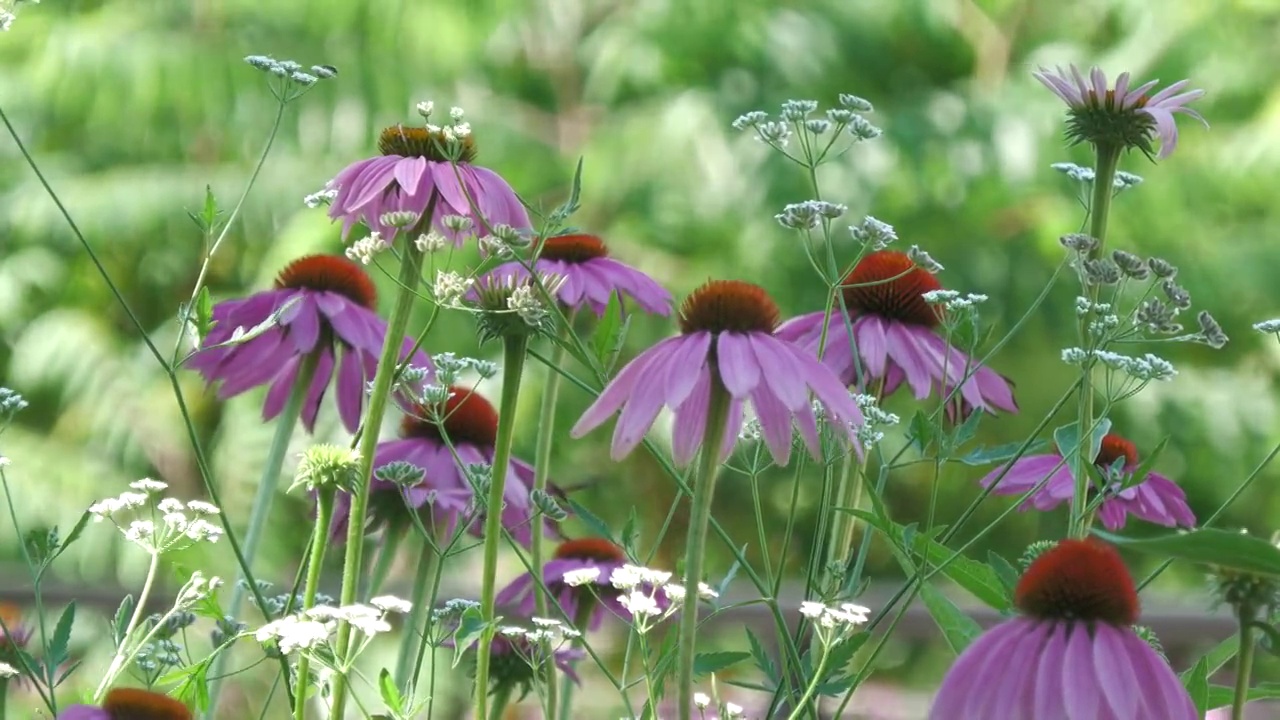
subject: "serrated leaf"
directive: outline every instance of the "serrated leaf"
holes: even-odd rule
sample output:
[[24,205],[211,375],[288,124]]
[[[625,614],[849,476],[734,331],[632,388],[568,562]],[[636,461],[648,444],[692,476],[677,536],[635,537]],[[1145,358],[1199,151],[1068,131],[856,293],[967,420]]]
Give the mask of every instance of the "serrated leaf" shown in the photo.
[[73,600],[66,607],[59,618],[51,639],[46,660],[49,668],[56,667],[69,658],[68,648],[76,612],[76,605]]
[[[1132,486],[1144,482],[1146,478],[1163,452],[1169,441],[1170,436],[1164,436],[1152,451],[1149,452],[1132,474],[1127,485]],[[1124,463],[1124,457],[1117,458],[1117,462]]]
[[379,674],[378,683],[381,696],[384,703],[388,709],[397,715],[403,714],[403,705],[399,690],[396,685],[389,671],[384,667]]
[[93,516],[88,512],[84,512],[78,520],[75,525],[65,539],[60,542],[54,555],[54,559],[63,552],[80,538]]
[[135,608],[135,601],[132,594],[127,594],[122,600],[115,613],[112,625],[113,639],[117,648],[125,641],[124,634]]
[[749,641],[750,653],[758,670],[777,687],[780,681],[780,675],[776,665],[769,656],[761,642],[749,628],[745,630]]
[[[1081,445],[1079,423],[1074,422],[1055,429],[1053,438],[1062,457],[1066,458],[1068,467],[1074,467],[1074,458],[1077,454],[1077,448]],[[1100,451],[1103,438],[1111,428],[1111,421],[1107,418],[1103,418],[1094,423],[1086,457],[1089,464],[1093,463]]]
[[1280,576],[1280,548],[1261,538],[1241,533],[1209,528],[1142,538],[1129,538],[1097,530],[1093,532],[1100,538],[1120,547],[1200,564],[1206,564],[1251,573]]
[[83,660],[77,660],[64,666],[61,672],[56,679],[55,683],[55,687],[60,685],[78,669],[83,664]]
[[[959,462],[972,466],[981,466],[1008,461],[1017,455],[1018,449],[1022,446],[1022,442],[1012,442],[990,447],[980,447],[954,459]],[[1030,444],[1022,457],[1040,452],[1048,447],[1048,443],[1041,440]]]
[[588,528],[592,533],[601,538],[613,540],[609,526],[602,520],[585,507],[571,498],[565,498],[566,501],[573,510],[573,512]]
[[975,437],[980,423],[983,417],[983,413],[979,412],[973,412],[953,433],[949,440],[948,456]]
[[1197,717],[1202,717],[1209,708],[1207,705],[1209,688],[1208,675],[1209,675],[1206,661],[1203,657],[1188,671],[1187,677],[1182,681],[1197,710]]
[[930,423],[926,414],[921,410],[917,410],[913,415],[908,426],[910,441],[916,445],[921,454],[926,453],[936,436],[936,428]]
[[607,364],[607,356],[614,343],[615,335],[622,324],[622,314],[620,298],[618,292],[611,292],[604,311],[597,324],[591,339],[591,345],[597,359],[602,366]]
[[699,653],[695,656],[694,667],[694,673],[695,677],[703,676],[721,671],[751,657],[751,653],[738,651],[725,651],[723,652]]
[[487,625],[479,609],[474,607],[468,607],[461,615],[458,626],[453,633],[454,649],[454,656],[451,666],[456,668],[461,661],[463,655],[481,636]]
[[974,620],[963,613],[939,590],[927,582],[921,585],[921,599],[932,617],[942,632],[945,640],[957,656],[975,639],[981,634],[982,629]]

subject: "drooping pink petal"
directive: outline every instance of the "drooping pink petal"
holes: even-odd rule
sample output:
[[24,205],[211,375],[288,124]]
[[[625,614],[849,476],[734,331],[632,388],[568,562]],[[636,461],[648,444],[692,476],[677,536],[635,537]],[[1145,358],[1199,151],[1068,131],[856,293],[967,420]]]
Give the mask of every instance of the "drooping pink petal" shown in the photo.
[[727,391],[735,398],[746,398],[761,380],[761,368],[752,351],[748,336],[740,333],[721,333],[717,339],[718,366],[720,377]]

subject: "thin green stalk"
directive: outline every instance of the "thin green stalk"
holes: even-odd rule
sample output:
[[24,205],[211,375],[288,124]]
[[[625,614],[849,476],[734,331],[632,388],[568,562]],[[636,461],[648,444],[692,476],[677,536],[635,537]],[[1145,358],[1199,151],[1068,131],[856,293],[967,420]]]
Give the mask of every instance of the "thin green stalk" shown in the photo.
[[826,646],[824,645],[820,660],[812,678],[803,695],[796,704],[794,709],[788,717],[788,720],[798,720],[804,712],[807,705],[813,698],[821,681],[825,676],[826,668],[831,654]]
[[494,691],[491,711],[488,717],[491,720],[502,720],[507,706],[510,702],[512,691],[512,687],[508,684],[503,684]]
[[[334,507],[334,489],[329,487],[319,489],[317,500],[318,506],[317,517],[313,533],[312,546],[308,563],[302,610],[308,609],[314,606],[318,588]],[[304,720],[309,682],[309,657],[304,653],[300,656],[297,668],[297,683],[293,711],[295,720]]]
[[731,402],[731,397],[718,376],[713,373],[707,416],[698,471],[692,491],[684,569],[686,596],[680,619],[678,654],[678,707],[680,720],[690,720],[693,697],[693,683],[698,617],[698,584],[702,578],[708,530],[716,479],[720,466],[720,454]]
[[[349,605],[356,602],[359,585],[365,530],[374,458],[384,414],[390,398],[393,378],[396,373],[399,355],[412,310],[414,295],[412,289],[417,281],[422,254],[413,243],[406,243],[399,278],[401,287],[389,318],[386,336],[373,383],[373,388],[361,433],[359,448],[360,463],[358,483],[351,495],[351,505],[344,563],[340,605]],[[342,719],[347,695],[347,682],[344,672],[334,675],[332,717]],[[346,663],[351,640],[350,623],[342,622],[338,626],[336,650],[339,663]],[[433,194],[423,218],[432,218],[437,196]]]
[[[1093,411],[1092,365],[1087,361],[1083,364],[1077,424],[1079,441],[1074,459],[1074,475],[1075,483],[1071,506],[1071,537],[1082,538],[1088,533],[1091,522],[1087,508],[1091,459],[1084,451],[1092,435]],[[1098,243],[1088,254],[1089,260],[1100,258],[1105,244],[1108,220],[1113,193],[1112,187],[1122,148],[1097,144],[1094,185],[1090,207],[1090,233]],[[1093,312],[1084,313],[1079,322],[1079,337],[1082,348],[1089,349],[1089,326]],[[1084,282],[1086,296],[1092,305],[1098,301],[1099,285]],[[1085,281],[1085,274],[1082,269],[1080,275]]]
[[382,546],[379,550],[378,559],[372,571],[366,595],[376,596],[380,593],[383,586],[398,553],[398,549],[407,532],[407,528],[399,520],[391,522],[384,532]]
[[411,609],[405,623],[403,636],[401,640],[394,679],[397,687],[404,693],[408,693],[411,679],[416,685],[416,677],[410,677],[415,668],[415,657],[421,632],[425,632],[423,625],[430,612],[427,595],[433,573],[439,563],[439,559],[426,542],[421,542],[421,556],[416,568],[411,591]]
[[1232,720],[1244,720],[1246,702],[1247,704],[1254,656],[1255,644],[1253,635],[1254,631],[1255,612],[1251,605],[1244,603],[1239,607],[1239,643],[1236,678],[1231,716]]
[[95,702],[100,702],[103,698],[111,683],[123,668],[126,660],[130,654],[126,649],[133,639],[132,634],[136,630],[144,615],[157,574],[160,562],[160,556],[158,551],[153,551],[145,580],[131,617],[121,637],[121,642],[109,666],[93,696]]
[[[548,367],[540,408],[535,463],[534,490],[546,493],[548,482],[552,446],[555,435],[556,406],[560,384],[560,373]],[[545,557],[545,533],[541,532],[542,520],[535,517],[535,526],[532,531],[532,541],[530,559],[531,573],[534,579],[536,617],[548,618],[548,595],[544,590],[543,568]],[[546,691],[545,704],[548,720],[555,720],[557,704],[557,686],[555,674],[555,663],[546,663]],[[572,332],[573,312],[567,313],[567,322],[560,327],[560,342],[553,343],[550,360],[558,367],[563,364],[567,353],[566,347],[567,335]]]
[[[499,417],[486,511],[484,534],[484,561],[481,594],[481,613],[485,625],[477,646],[475,685],[475,718],[487,718],[490,649],[495,630],[496,569],[502,530],[502,509],[507,472],[511,454],[519,393],[528,341],[526,334],[505,336],[504,343],[503,381],[499,411]],[[533,535],[538,535],[540,528],[534,528]]]
[[0,679],[0,720],[5,720],[6,716],[6,710],[7,692],[9,683],[9,679]]
[[[33,577],[34,597],[39,624],[42,648],[48,648],[45,629],[45,614],[43,606],[43,594],[41,588],[41,574],[37,569],[32,559],[23,535],[3,465],[0,465],[0,488],[2,488],[12,527],[25,563]],[[45,684],[52,688],[53,682],[32,683],[46,705],[55,716],[57,712],[56,695],[52,690],[46,695]],[[16,655],[15,659],[21,672],[31,677],[38,677],[39,668],[31,666],[23,655]],[[11,635],[10,630],[0,618],[0,631],[6,637]],[[50,673],[55,670],[51,668]]]
[[[305,356],[299,362],[298,373],[281,414],[277,417],[275,430],[262,470],[242,546],[244,567],[234,588],[227,612],[231,617],[238,617],[249,585],[255,581],[250,574],[271,510],[287,451],[316,371],[320,354],[317,350]],[[209,717],[214,717],[223,683],[215,679],[210,686]],[[211,676],[218,679],[223,675],[230,657],[230,652],[222,652],[214,662]]]

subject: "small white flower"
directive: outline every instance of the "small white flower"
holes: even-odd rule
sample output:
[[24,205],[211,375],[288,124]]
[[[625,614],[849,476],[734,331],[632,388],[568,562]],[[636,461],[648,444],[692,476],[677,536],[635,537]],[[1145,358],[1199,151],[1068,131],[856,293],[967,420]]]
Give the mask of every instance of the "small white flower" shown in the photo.
[[661,611],[656,601],[645,592],[633,591],[618,598],[620,605],[635,617],[640,618],[659,615]]
[[536,327],[540,325],[547,312],[533,285],[522,285],[513,289],[507,300],[508,309],[514,312],[531,327]]
[[437,271],[437,275],[433,290],[436,299],[439,304],[447,306],[458,306],[462,298],[470,288],[474,281],[470,278],[464,278],[456,272]]
[[630,590],[639,585],[642,581],[641,576],[639,572],[640,568],[629,564],[615,569],[611,572],[609,581],[612,586],[620,590]]
[[303,620],[296,616],[289,616],[266,624],[255,633],[256,639],[261,643],[275,638],[281,652],[287,654],[300,650],[310,649],[326,642],[330,635],[330,627],[324,623],[311,620]]
[[0,679],[6,679],[14,677],[20,674],[19,670],[8,663],[0,662]]
[[456,124],[460,123],[464,120],[465,114],[464,110],[456,106],[451,107],[449,114],[451,121]]
[[499,628],[497,632],[501,635],[506,637],[513,638],[526,637],[526,629],[518,626],[504,626]]
[[307,207],[312,209],[331,204],[338,194],[338,190],[327,188],[304,197],[304,203]]
[[686,590],[684,586],[672,583],[665,585],[662,589],[666,597],[674,603],[682,603],[686,597]]
[[371,264],[375,256],[380,252],[387,249],[388,245],[383,240],[379,232],[373,232],[368,236],[358,240],[345,250],[345,255],[353,261],[357,261],[364,265]]
[[1252,327],[1259,332],[1269,334],[1280,333],[1280,318],[1255,323]]
[[641,581],[650,585],[659,586],[667,583],[672,578],[672,573],[648,568],[640,567],[638,570],[640,574]]
[[417,103],[416,110],[424,119],[429,118],[434,111],[434,101],[424,101]]
[[601,574],[601,569],[598,567],[588,567],[569,571],[564,573],[563,577],[563,581],[567,586],[576,587],[594,583],[598,580]]
[[722,704],[722,709],[726,718],[739,718],[743,716],[745,711],[743,707],[731,702],[726,702]]
[[816,602],[806,601],[801,603],[799,611],[802,616],[808,619],[815,619],[821,616],[826,611],[826,607],[822,603]]
[[711,702],[711,698],[704,693],[698,692],[693,694],[693,702],[696,708],[702,710],[708,708]]
[[117,499],[117,509],[128,509],[142,507],[149,503],[150,496],[144,493],[136,493],[124,492]]
[[418,236],[415,241],[415,245],[418,250],[423,253],[432,253],[440,251],[448,244],[448,239],[433,230],[429,232]]
[[304,614],[310,618],[319,621],[335,621],[339,619],[343,616],[339,609],[331,606],[323,605],[319,605],[306,610]]
[[455,138],[461,139],[471,135],[472,131],[471,123],[467,122],[463,122],[453,125],[451,129]]
[[189,511],[198,515],[218,515],[220,512],[219,508],[210,503],[199,500],[192,500],[187,503],[186,508]]
[[164,514],[179,513],[185,509],[182,502],[174,498],[163,498],[157,505],[157,510]]
[[383,611],[403,614],[411,612],[412,607],[412,603],[394,596],[386,595],[374,597],[370,601],[371,605]]
[[128,528],[124,530],[124,535],[127,540],[137,543],[149,543],[152,539],[155,533],[154,523],[150,521],[133,521]]
[[147,478],[130,483],[130,487],[136,490],[149,493],[158,492],[167,489],[168,485],[166,483]]
[[719,593],[714,589],[705,583],[700,582],[698,585],[698,595],[701,600],[708,601],[713,600],[719,597]]

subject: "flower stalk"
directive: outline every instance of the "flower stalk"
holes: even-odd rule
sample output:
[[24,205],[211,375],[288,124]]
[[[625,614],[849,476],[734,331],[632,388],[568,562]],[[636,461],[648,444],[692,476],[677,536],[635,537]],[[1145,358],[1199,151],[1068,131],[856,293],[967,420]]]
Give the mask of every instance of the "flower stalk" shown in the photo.
[[[481,594],[481,614],[485,624],[477,645],[475,701],[475,718],[488,718],[489,672],[492,641],[496,630],[495,618],[496,572],[499,545],[502,540],[502,511],[506,480],[513,441],[517,407],[529,336],[524,333],[508,333],[503,338],[504,356],[502,389],[499,410],[494,459],[491,467],[489,491],[485,512],[483,572]],[[541,531],[541,527],[535,527],[532,532],[535,538]]]
[[[1093,458],[1087,457],[1086,448],[1092,447],[1092,438],[1095,427],[1092,376],[1092,364],[1086,361],[1082,366],[1082,372],[1078,412],[1078,440],[1073,469],[1075,484],[1070,513],[1071,523],[1070,537],[1083,538],[1090,532],[1093,512],[1088,510],[1088,492],[1090,484],[1090,468]],[[1090,205],[1090,233],[1098,242],[1088,254],[1088,259],[1093,260],[1100,257],[1104,249],[1109,215],[1113,194],[1112,186],[1123,146],[1098,143],[1095,147],[1096,153],[1095,174]],[[1095,284],[1084,283],[1084,291],[1091,308],[1080,318],[1078,330],[1081,347],[1090,347],[1088,333],[1093,304],[1097,302],[1100,287]]]
[[1237,654],[1237,668],[1231,715],[1232,720],[1245,720],[1245,709],[1248,699],[1255,650],[1254,629],[1257,613],[1252,603],[1243,602],[1237,608],[1239,619],[1239,646]]
[[429,617],[430,609],[428,601],[428,594],[433,574],[442,560],[430,543],[422,540],[420,557],[415,572],[410,596],[411,608],[405,623],[405,631],[401,640],[394,679],[397,687],[404,693],[409,693],[409,682],[416,684],[417,678],[414,671],[417,667],[415,660],[425,620]]
[[[320,487],[317,494],[317,515],[308,562],[304,591],[302,611],[314,607],[333,513],[335,490],[331,487]],[[309,681],[309,656],[304,652],[299,659],[297,667],[297,685],[293,711],[295,720],[305,720],[305,715]]]
[[[415,290],[419,280],[422,254],[412,242],[404,243],[404,253],[398,279],[399,292],[388,321],[387,333],[375,375],[359,443],[359,468],[357,484],[352,493],[340,601],[341,605],[354,605],[358,591],[367,513],[375,453],[384,414],[390,398],[399,355],[416,295]],[[342,718],[347,694],[347,680],[343,673],[334,676],[332,717]],[[351,640],[350,624],[343,620],[338,627],[336,651],[339,663],[345,663]],[[431,218],[436,198],[434,193],[424,217]]]
[[684,568],[686,597],[680,620],[678,648],[678,706],[680,720],[690,720],[692,716],[694,667],[698,621],[698,585],[702,578],[708,529],[716,480],[720,466],[720,455],[732,398],[717,374],[713,371],[706,424],[697,475],[692,492]]

